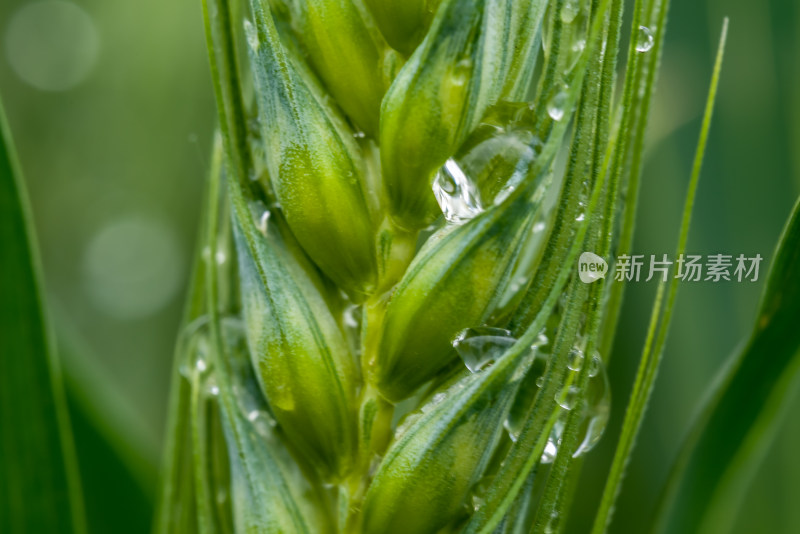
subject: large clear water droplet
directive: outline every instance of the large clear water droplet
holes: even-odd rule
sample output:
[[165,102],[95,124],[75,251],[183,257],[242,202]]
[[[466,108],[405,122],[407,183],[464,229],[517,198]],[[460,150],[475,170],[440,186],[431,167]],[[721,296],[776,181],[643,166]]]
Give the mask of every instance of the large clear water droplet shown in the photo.
[[480,199],[480,195],[476,185],[472,183],[455,160],[450,159],[437,174],[433,184],[433,191],[442,212],[447,220],[452,223],[463,223],[480,214],[483,210]]
[[570,370],[575,371],[580,371],[582,368],[584,359],[584,355],[580,348],[576,347],[573,347],[568,355],[567,365]]
[[635,48],[637,52],[644,53],[648,52],[653,48],[654,42],[654,37],[651,30],[644,26],[639,26],[637,31]]
[[579,392],[579,387],[572,385],[563,388],[560,392],[556,393],[555,400],[564,410],[572,410],[576,405]]
[[498,358],[510,347],[516,342],[510,331],[502,329],[489,327],[467,328],[459,333],[453,342],[454,347],[468,369],[474,373],[479,371]]
[[481,195],[480,199],[485,205],[489,203],[500,204],[526,179],[530,167],[541,152],[542,142],[525,123],[530,110],[527,103],[507,103],[503,106],[496,106],[468,143],[469,149],[458,156],[458,161],[462,169],[478,187]]

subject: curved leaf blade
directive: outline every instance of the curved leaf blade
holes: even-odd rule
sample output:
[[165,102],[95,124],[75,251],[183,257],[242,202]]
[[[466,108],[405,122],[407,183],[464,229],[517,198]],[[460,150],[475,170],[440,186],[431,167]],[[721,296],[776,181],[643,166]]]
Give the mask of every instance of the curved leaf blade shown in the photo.
[[749,482],[781,422],[782,405],[800,376],[800,331],[797,327],[800,316],[800,279],[796,276],[800,269],[800,201],[798,201],[780,239],[762,298],[753,332],[744,347],[733,354],[716,383],[716,387],[693,424],[679,456],[672,468],[662,501],[660,519],[656,529],[666,532],[728,532],[736,519],[735,512]]
[[2,249],[0,256],[0,532],[50,532],[77,533],[86,531],[77,466],[60,371],[43,310],[41,280],[34,236],[26,195],[2,105],[0,104],[0,245]]

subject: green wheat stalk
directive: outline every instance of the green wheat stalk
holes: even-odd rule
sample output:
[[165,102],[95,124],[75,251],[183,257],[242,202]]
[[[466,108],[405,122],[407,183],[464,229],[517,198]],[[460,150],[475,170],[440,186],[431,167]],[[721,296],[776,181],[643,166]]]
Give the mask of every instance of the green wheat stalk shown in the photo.
[[[206,32],[220,127],[213,154],[204,227],[174,373],[166,467],[156,532],[528,533],[564,530],[580,466],[607,424],[609,395],[605,374],[623,295],[623,283],[602,279],[587,285],[577,278],[576,258],[585,250],[609,259],[630,252],[647,120],[665,31],[667,0],[635,1],[621,97],[614,99],[624,6],[623,0],[251,0],[204,0]],[[653,320],[661,317],[655,345],[648,344],[612,470],[595,524],[595,533],[605,529],[662,352],[676,289],[673,283],[662,315],[660,289]],[[686,207],[679,251],[683,248],[719,73],[720,51]]]

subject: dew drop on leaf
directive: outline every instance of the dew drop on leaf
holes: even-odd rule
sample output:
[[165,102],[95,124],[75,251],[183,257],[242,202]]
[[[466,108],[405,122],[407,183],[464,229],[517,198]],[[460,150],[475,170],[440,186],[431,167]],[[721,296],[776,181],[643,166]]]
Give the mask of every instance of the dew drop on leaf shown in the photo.
[[566,416],[564,415],[568,412],[563,412],[562,416],[556,421],[549,434],[547,442],[540,458],[540,462],[544,464],[548,464],[553,462],[558,454],[558,450],[561,444],[561,440],[563,433]]
[[479,371],[498,358],[510,347],[515,343],[516,339],[511,336],[511,332],[503,329],[488,327],[467,328],[460,332],[453,342],[454,347],[468,369],[474,373]]
[[567,95],[565,91],[561,90],[554,95],[549,101],[547,105],[547,110],[548,114],[554,121],[561,121],[565,114],[565,110]]
[[577,457],[591,450],[601,438],[608,422],[610,411],[610,390],[606,368],[596,351],[590,363],[589,373],[590,377],[585,394],[584,413],[585,420],[581,426],[583,439],[572,456]]
[[579,393],[578,386],[571,385],[556,393],[556,401],[562,408],[566,410],[570,410],[575,407],[577,398]]
[[644,53],[648,52],[653,48],[654,42],[654,38],[652,33],[650,29],[644,26],[639,26],[637,33],[636,42],[635,48],[637,52]]
[[258,228],[262,235],[266,236],[267,234],[269,218],[270,218],[270,211],[264,211],[259,218],[258,223]]
[[455,160],[450,159],[437,174],[433,184],[433,191],[441,210],[448,222],[455,223],[463,223],[480,214],[483,210],[480,199],[480,195],[476,185],[472,183]]

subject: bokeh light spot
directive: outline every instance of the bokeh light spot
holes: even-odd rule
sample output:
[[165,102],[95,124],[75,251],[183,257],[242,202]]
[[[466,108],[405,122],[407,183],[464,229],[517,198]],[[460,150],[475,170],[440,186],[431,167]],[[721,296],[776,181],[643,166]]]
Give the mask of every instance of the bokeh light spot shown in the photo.
[[70,2],[62,0],[44,0],[23,5],[11,18],[6,30],[5,41],[8,59],[13,69],[21,79],[38,89],[46,91],[65,91],[78,85],[88,76],[96,62],[99,50],[99,36],[93,20],[82,8]]
[[101,228],[90,241],[84,254],[84,286],[97,307],[107,313],[121,319],[135,319],[151,315],[170,303],[181,287],[184,259],[178,239],[172,228],[162,221],[140,215],[129,215],[116,220]]

